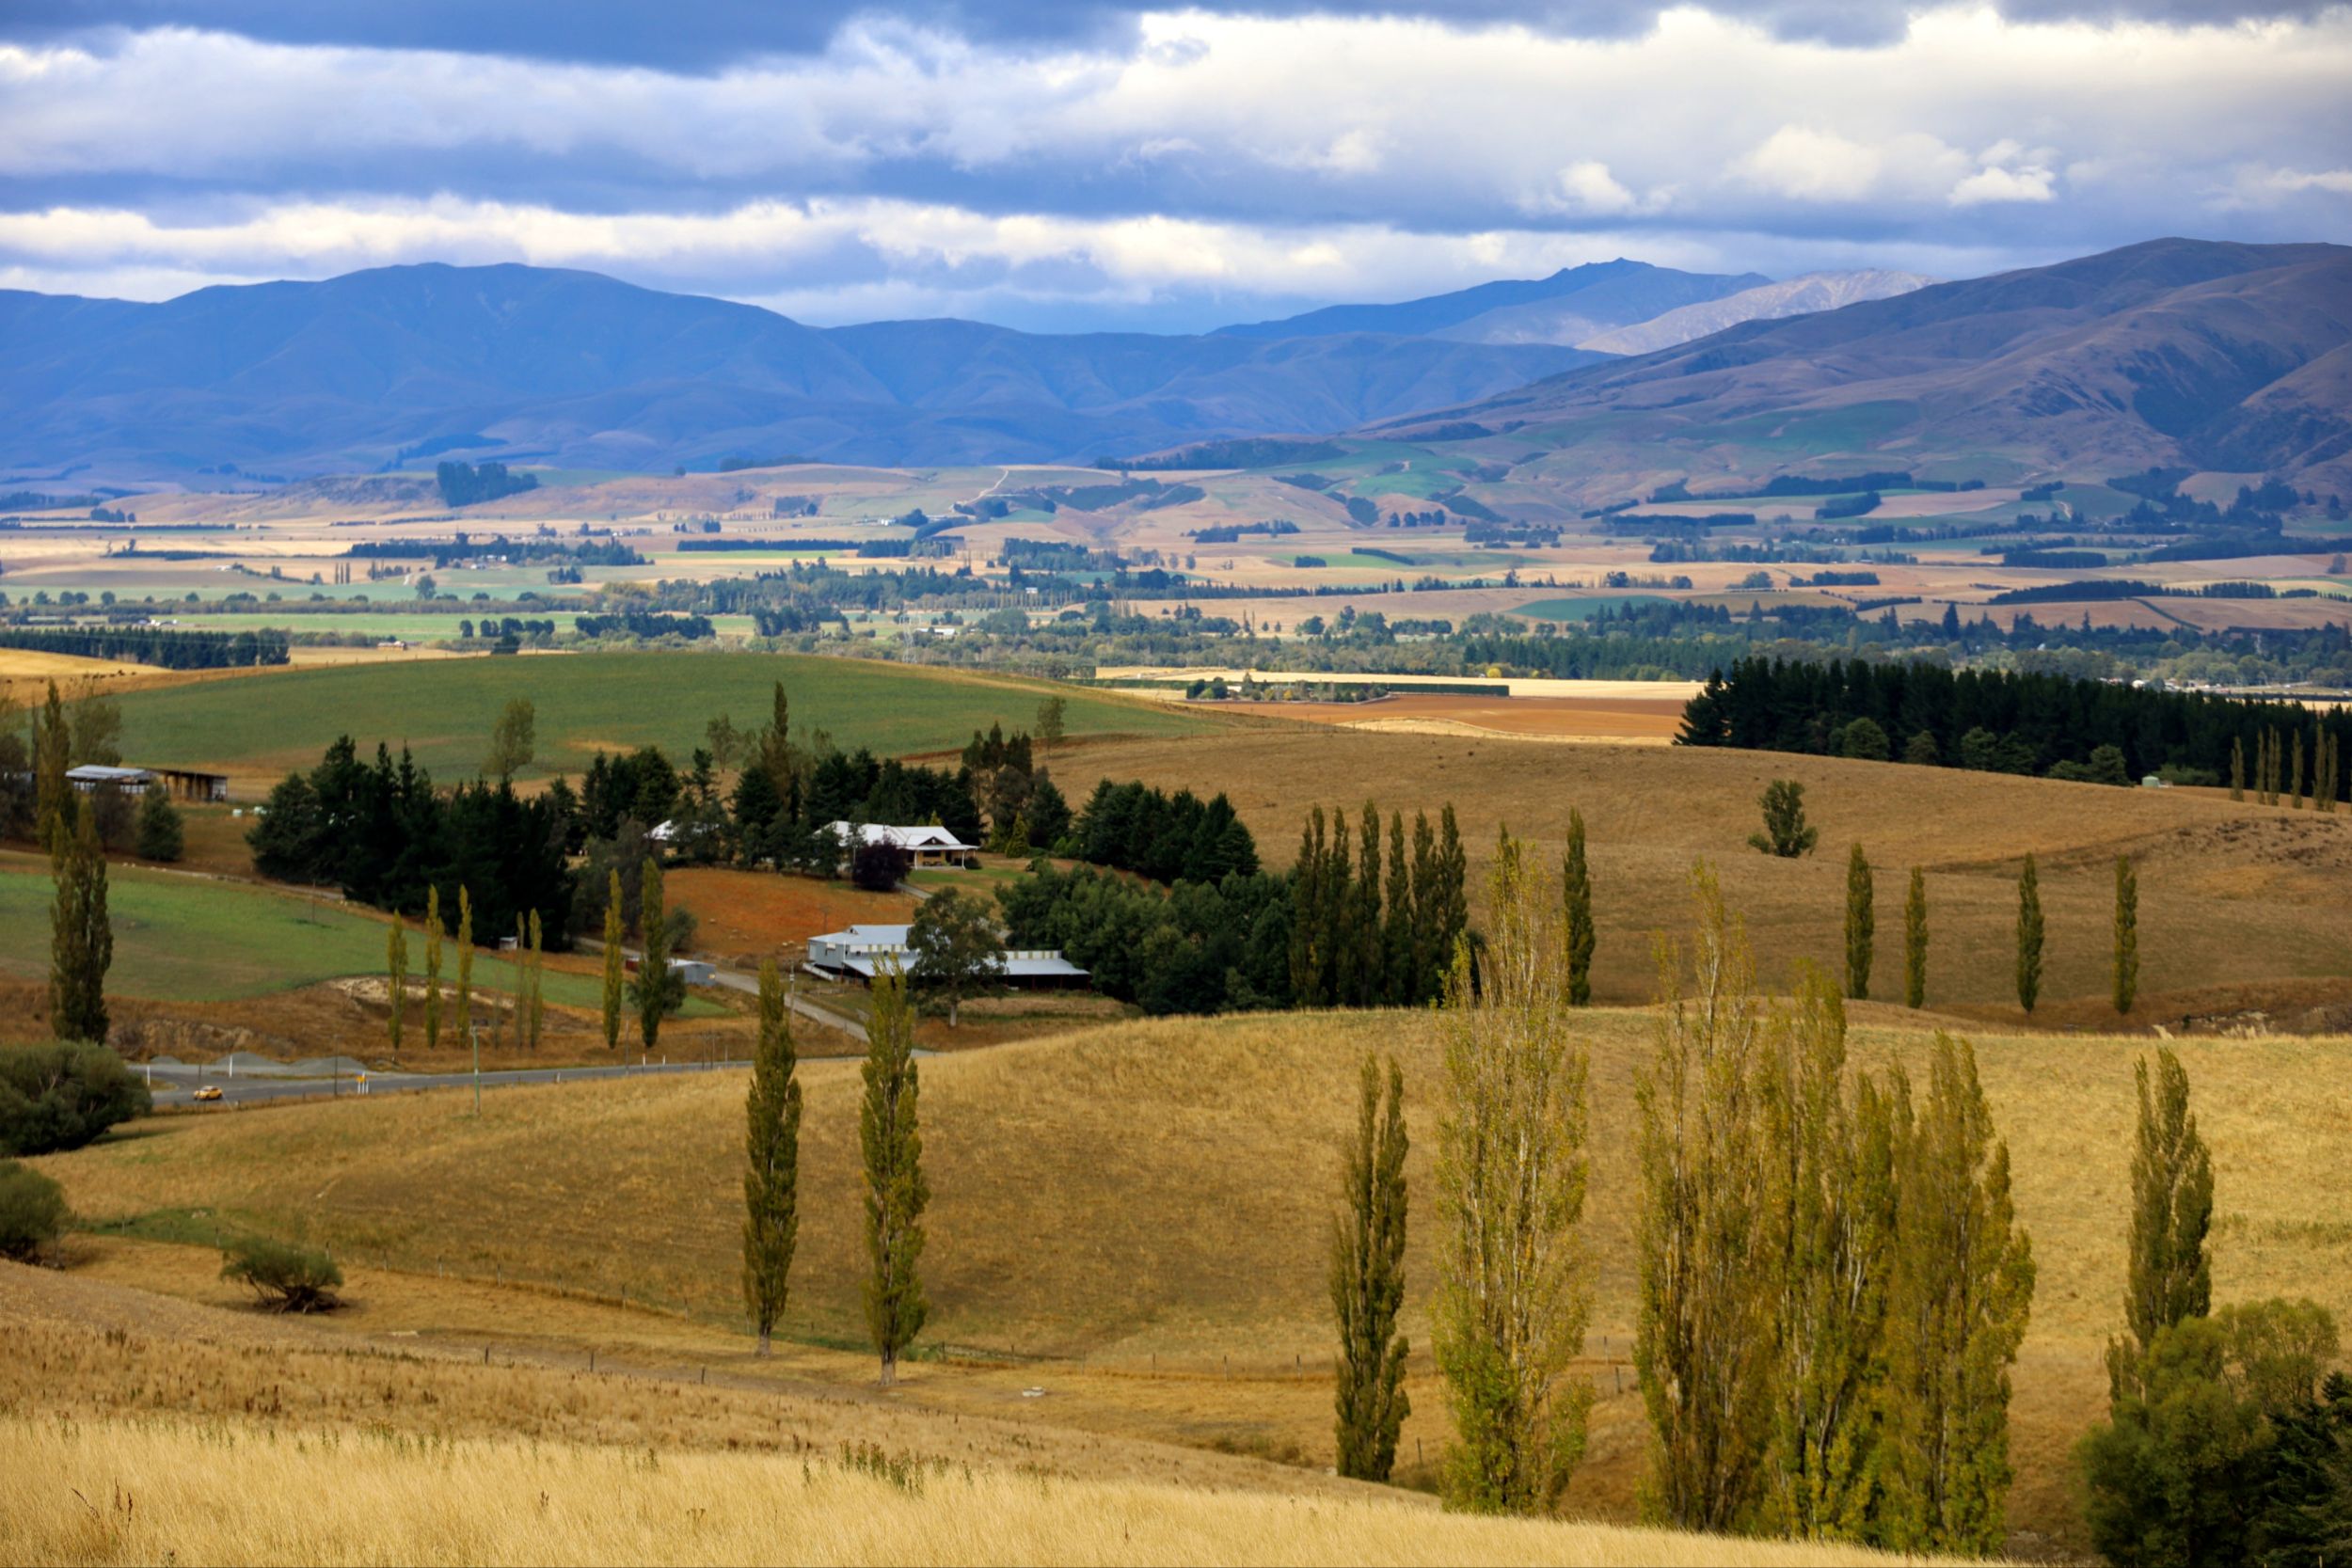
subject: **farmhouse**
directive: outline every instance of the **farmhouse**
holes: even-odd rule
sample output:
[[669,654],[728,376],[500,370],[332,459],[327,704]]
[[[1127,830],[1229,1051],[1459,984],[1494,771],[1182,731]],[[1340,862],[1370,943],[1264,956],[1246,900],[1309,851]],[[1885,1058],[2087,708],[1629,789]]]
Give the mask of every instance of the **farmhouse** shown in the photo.
[[175,798],[195,801],[225,801],[228,798],[228,775],[195,770],[84,765],[68,769],[67,782],[87,794],[107,784],[128,794],[142,794],[159,785]]
[[898,826],[834,821],[827,830],[841,842],[845,863],[859,845],[888,844],[907,851],[916,868],[974,865],[978,847],[962,843],[946,829],[938,826]]
[[[890,961],[903,970],[911,966],[907,925],[854,925],[844,930],[810,938],[807,946],[807,966],[828,977],[871,982],[880,965]],[[1031,990],[1085,986],[1089,973],[1071,963],[1058,950],[1005,950],[998,958],[998,978],[1005,984]]]

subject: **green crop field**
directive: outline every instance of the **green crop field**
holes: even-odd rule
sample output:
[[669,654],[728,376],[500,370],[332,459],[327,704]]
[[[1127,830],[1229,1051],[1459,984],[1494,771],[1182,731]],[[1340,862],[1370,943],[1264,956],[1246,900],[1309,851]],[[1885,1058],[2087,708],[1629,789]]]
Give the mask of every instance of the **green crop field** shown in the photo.
[[1625,594],[1576,596],[1550,598],[1518,606],[1513,613],[1555,621],[1587,620],[1604,607],[1620,609],[1638,604],[1664,602],[1660,594]]
[[799,736],[821,727],[841,747],[898,755],[959,748],[977,728],[1029,729],[1043,697],[1063,695],[1068,735],[1173,736],[1200,732],[1216,722],[1154,704],[1023,680],[982,677],[875,661],[749,653],[632,652],[531,657],[434,660],[307,669],[123,694],[123,752],[139,765],[207,767],[247,775],[310,766],[336,736],[348,732],[370,752],[377,740],[412,747],[420,762],[446,782],[478,768],[494,723],[508,699],[528,696],[536,706],[537,760],[526,776],[578,773],[597,751],[658,744],[682,763],[703,740],[707,721],[723,712],[745,728],[767,721],[774,682],[786,684]]
[[[164,1001],[220,1001],[268,994],[342,976],[379,974],[385,962],[385,925],[330,903],[186,876],[116,866],[110,873],[108,904],[116,942],[108,989],[122,995]],[[48,977],[52,881],[42,872],[0,869],[0,977],[39,983]],[[545,974],[545,995],[550,1004],[588,1008],[601,1005],[596,979],[548,970]],[[476,983],[485,990],[511,992],[516,981],[514,967],[485,953],[475,958]],[[689,1016],[716,1016],[723,1010],[697,997],[686,1004]],[[421,965],[421,938],[411,933],[412,968]]]

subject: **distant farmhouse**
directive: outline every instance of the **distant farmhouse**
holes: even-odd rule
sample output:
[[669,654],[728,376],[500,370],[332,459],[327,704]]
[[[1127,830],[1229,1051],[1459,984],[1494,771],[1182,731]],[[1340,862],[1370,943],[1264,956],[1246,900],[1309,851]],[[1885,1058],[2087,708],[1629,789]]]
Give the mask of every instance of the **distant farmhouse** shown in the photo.
[[228,798],[228,775],[178,768],[151,768],[85,765],[69,769],[66,778],[72,786],[86,794],[109,785],[130,795],[142,795],[159,784],[176,799],[198,801],[225,801]]
[[942,826],[898,826],[843,821],[831,822],[827,830],[841,843],[844,865],[861,845],[887,844],[907,851],[914,868],[970,867],[975,864],[979,847],[962,843]]
[[[879,968],[887,961],[903,971],[913,968],[908,925],[854,925],[844,930],[810,938],[807,946],[807,966],[826,977],[871,983]],[[996,978],[1005,985],[1027,989],[1083,988],[1089,981],[1089,972],[1071,963],[1058,950],[1008,950],[999,955]]]

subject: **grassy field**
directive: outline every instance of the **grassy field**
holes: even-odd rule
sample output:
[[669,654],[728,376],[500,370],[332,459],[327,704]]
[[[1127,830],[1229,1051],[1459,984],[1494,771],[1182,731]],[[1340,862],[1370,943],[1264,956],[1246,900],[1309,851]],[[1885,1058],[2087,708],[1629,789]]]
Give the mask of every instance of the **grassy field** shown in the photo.
[[1034,682],[849,659],[755,655],[625,653],[535,658],[441,660],[388,666],[305,669],[124,697],[123,752],[143,765],[212,767],[251,783],[313,765],[325,746],[347,731],[370,750],[377,738],[413,747],[420,762],[444,781],[470,775],[480,765],[492,726],[508,699],[528,695],[536,705],[538,762],[525,776],[580,772],[596,752],[658,743],[681,762],[701,743],[707,721],[724,712],[743,726],[766,721],[773,682],[787,684],[799,736],[821,727],[842,747],[898,754],[959,748],[977,727],[1030,728],[1041,699],[1061,689],[1070,735],[1181,736],[1204,730],[1210,721],[1160,706]]
[[[1359,1053],[1393,1051],[1406,1069],[1416,1190],[1427,1191],[1438,1045],[1428,1015],[1372,1013],[1121,1023],[922,1064],[926,1161],[935,1195],[924,1270],[933,1315],[926,1340],[1012,1359],[977,1371],[925,1365],[915,1397],[947,1409],[1025,1411],[1061,1426],[1330,1462],[1324,1227]],[[739,1322],[736,1277],[740,1082],[714,1079],[507,1091],[473,1116],[458,1096],[428,1096],[151,1124],[133,1136],[40,1162],[89,1221],[167,1227],[197,1210],[215,1224],[308,1235],[394,1268],[660,1302],[721,1335]],[[1977,1041],[1988,1094],[2014,1157],[2019,1209],[2041,1272],[2033,1323],[2016,1374],[2013,1518],[2020,1546],[2074,1541],[2068,1449],[2104,1399],[2103,1344],[2119,1321],[2136,1042],[2105,1036],[1986,1036]],[[2184,1042],[2218,1180],[2214,1251],[2217,1301],[2292,1292],[2352,1317],[2352,1233],[2343,1225],[2341,1171],[2352,1167],[2352,1132],[2338,1086],[2352,1065],[2352,1039]],[[1597,1011],[1579,1030],[1592,1053],[1593,1180],[1586,1235],[1596,1305],[1585,1361],[1599,1391],[1591,1452],[1571,1497],[1577,1511],[1630,1519],[1645,1444],[1627,1346],[1633,1315],[1631,1080],[1649,1036],[1644,1013]],[[800,1250],[787,1330],[805,1345],[860,1343],[855,1063],[807,1065]],[[1417,1222],[1408,1259],[1407,1329],[1415,1345],[1406,1472],[1424,1476],[1446,1434],[1442,1398],[1425,1359],[1430,1230]],[[1926,1040],[1896,1008],[1858,1006],[1857,1057],[1919,1059]],[[499,1317],[505,1333],[561,1338],[563,1304],[518,1296]],[[227,1288],[139,1259],[119,1276],[223,1301]],[[455,1308],[421,1306],[389,1326],[448,1329]],[[1048,1389],[1050,1406],[1011,1403],[1028,1384]],[[803,1363],[809,1376],[850,1377],[837,1363]]]

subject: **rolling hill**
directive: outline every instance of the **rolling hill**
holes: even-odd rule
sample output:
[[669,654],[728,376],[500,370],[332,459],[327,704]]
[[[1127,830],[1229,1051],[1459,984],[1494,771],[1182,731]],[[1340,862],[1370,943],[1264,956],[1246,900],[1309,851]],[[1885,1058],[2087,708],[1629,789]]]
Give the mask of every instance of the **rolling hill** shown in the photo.
[[1288,318],[1220,328],[1219,336],[1275,339],[1364,332],[1432,336],[1477,343],[1570,343],[1608,328],[1642,322],[1676,309],[1732,294],[1770,282],[1759,275],[1721,276],[1688,273],[1622,259],[1565,269],[1542,279],[1495,281],[1451,293],[1391,304],[1341,304]]
[[1893,297],[1931,284],[1939,280],[1911,272],[1870,269],[1858,271],[1812,273],[1671,310],[1648,320],[1576,341],[1578,346],[1613,355],[1641,355],[1672,347],[1748,321],[1780,319],[1831,309],[1864,301]]

